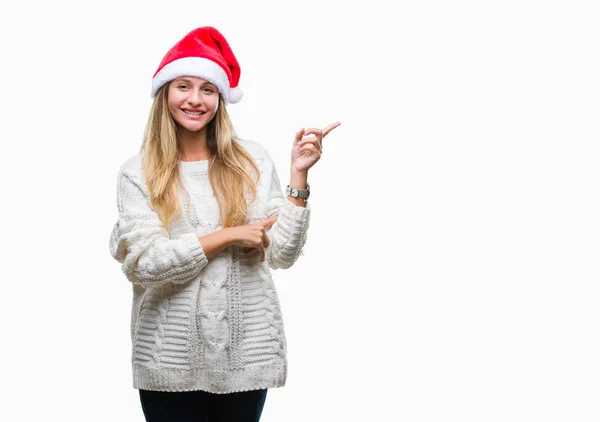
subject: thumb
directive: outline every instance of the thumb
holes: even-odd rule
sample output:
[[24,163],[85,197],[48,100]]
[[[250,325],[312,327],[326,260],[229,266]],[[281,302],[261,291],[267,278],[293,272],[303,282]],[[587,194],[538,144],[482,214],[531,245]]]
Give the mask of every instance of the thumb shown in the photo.
[[305,131],[304,128],[302,128],[296,133],[295,138],[295,142],[293,143],[297,144],[300,140],[301,141],[303,137]]

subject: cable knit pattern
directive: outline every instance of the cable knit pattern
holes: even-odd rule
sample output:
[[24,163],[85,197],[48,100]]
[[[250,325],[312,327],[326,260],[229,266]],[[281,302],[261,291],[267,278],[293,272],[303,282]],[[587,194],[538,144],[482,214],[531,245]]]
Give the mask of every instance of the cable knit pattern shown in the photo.
[[229,349],[230,369],[240,369],[242,365],[240,353],[240,344],[242,339],[243,333],[242,293],[242,285],[240,277],[239,260],[239,249],[234,247],[230,263],[230,268],[227,289],[228,293],[229,317],[229,330],[230,334],[229,343]]
[[247,224],[278,214],[279,218],[267,232],[271,242],[267,250],[264,263],[255,256],[247,256],[237,247],[230,247],[208,261],[198,238],[223,228],[219,210],[208,177],[208,161],[180,162],[182,182],[190,196],[180,195],[183,213],[166,228],[162,226],[158,215],[152,207],[142,173],[142,158],[139,154],[125,161],[119,170],[117,181],[117,202],[119,217],[111,233],[109,245],[111,254],[122,266],[123,273],[133,286],[131,324],[133,387],[159,391],[184,391],[201,390],[217,393],[226,393],[284,386],[287,375],[286,343],[282,317],[271,270],[290,268],[302,253],[310,220],[310,205],[299,208],[285,197],[276,169],[268,152],[257,142],[242,140],[242,144],[253,157],[260,170],[257,201],[250,203],[251,191],[247,191],[248,211]]

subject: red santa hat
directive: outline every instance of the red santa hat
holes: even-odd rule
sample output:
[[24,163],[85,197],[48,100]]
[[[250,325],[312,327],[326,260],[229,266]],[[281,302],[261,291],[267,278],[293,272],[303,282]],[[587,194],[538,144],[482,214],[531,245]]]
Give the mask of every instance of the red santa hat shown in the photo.
[[209,26],[195,29],[189,33],[169,50],[161,62],[153,77],[151,97],[154,97],[160,88],[167,83],[181,76],[196,76],[215,84],[226,104],[239,102],[244,94],[238,86],[240,75],[240,66],[224,36],[215,28]]

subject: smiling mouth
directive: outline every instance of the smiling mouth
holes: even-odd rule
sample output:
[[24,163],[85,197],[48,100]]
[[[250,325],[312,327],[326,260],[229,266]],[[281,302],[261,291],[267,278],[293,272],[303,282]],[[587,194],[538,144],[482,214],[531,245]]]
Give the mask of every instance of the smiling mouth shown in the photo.
[[205,114],[205,112],[196,111],[182,110],[185,113],[192,116],[199,116]]

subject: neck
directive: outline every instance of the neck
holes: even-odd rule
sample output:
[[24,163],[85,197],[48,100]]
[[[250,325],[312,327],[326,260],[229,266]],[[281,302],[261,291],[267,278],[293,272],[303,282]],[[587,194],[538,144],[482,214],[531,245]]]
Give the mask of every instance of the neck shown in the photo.
[[181,127],[180,126],[178,133],[178,138],[180,146],[180,161],[193,161],[208,160],[210,156],[207,143],[207,132],[206,127],[197,132],[191,132]]

